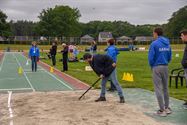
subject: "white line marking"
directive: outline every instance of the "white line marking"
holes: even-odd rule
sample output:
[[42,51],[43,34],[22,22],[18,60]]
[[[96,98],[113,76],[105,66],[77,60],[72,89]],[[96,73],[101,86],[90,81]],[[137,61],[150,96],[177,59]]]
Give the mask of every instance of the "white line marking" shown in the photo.
[[44,73],[46,71],[37,72],[39,71],[35,72],[29,71],[24,73],[30,74],[34,73],[35,74]]
[[13,120],[11,118],[10,125],[13,125]]
[[[38,66],[39,67],[44,70],[44,71],[55,79],[68,88],[72,90],[73,90],[73,88],[69,86],[59,79],[54,75],[47,71],[45,70],[47,69],[42,68],[44,67]],[[23,54],[22,56],[27,59]]]
[[11,103],[11,99],[12,91],[8,91],[9,96],[8,99],[8,108],[12,106],[10,105]]
[[[23,73],[30,86],[35,93],[35,90],[28,78],[25,72],[24,71],[23,67],[22,70],[23,68]],[[13,55],[16,59],[17,63],[20,67],[22,67],[20,63],[14,53]]]
[[32,90],[32,88],[16,88],[14,89],[0,89],[0,91],[10,91],[23,90]]
[[8,101],[8,105],[10,118],[13,118],[13,112],[11,108],[11,101],[12,91],[8,91],[8,96],[9,94]]
[[9,113],[10,121],[10,125],[13,125],[13,119],[11,119],[15,116],[13,116],[13,112],[11,107],[11,103],[12,91],[8,91],[8,96],[9,94],[8,99],[8,105]]
[[6,54],[6,52],[3,57],[3,60],[0,67],[0,71],[1,71],[3,66]]
[[15,80],[17,78],[1,78],[0,81],[3,80]]
[[63,82],[55,76],[47,71],[44,71],[58,81],[68,88],[72,90],[74,89]]
[[[24,69],[25,72],[32,72],[32,70],[30,69]],[[46,71],[43,69],[37,69],[37,71]]]

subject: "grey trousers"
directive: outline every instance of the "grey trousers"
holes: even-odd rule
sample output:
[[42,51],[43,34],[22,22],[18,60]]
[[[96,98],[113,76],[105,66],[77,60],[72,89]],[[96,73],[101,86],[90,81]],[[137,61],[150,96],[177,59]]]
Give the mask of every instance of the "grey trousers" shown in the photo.
[[184,69],[185,75],[186,85],[187,87],[187,69]]
[[168,86],[168,66],[161,65],[159,66],[153,67],[152,71],[153,73],[153,79],[155,92],[157,99],[160,109],[160,110],[164,110],[164,109],[169,107],[169,101]]

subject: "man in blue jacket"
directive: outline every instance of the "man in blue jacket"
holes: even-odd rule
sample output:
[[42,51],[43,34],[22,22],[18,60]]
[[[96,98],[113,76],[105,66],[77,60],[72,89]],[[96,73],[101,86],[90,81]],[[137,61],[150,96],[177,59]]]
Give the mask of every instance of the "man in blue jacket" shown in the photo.
[[167,116],[167,114],[171,114],[172,112],[170,108],[169,107],[169,103],[168,84],[168,64],[171,60],[172,55],[171,53],[171,49],[169,40],[167,38],[163,37],[163,32],[162,28],[155,28],[153,32],[153,36],[155,40],[151,43],[148,56],[149,64],[152,70],[153,76],[154,87],[155,91],[159,106],[160,109],[156,112],[157,115],[162,116]]
[[[119,53],[118,49],[116,48],[114,44],[115,44],[115,40],[113,39],[109,39],[107,42],[108,46],[105,50],[107,55],[110,56],[113,60],[115,64],[117,61],[117,56]],[[109,87],[108,91],[114,92],[116,89],[114,85],[110,79],[110,85],[111,83],[110,89]]]
[[39,49],[37,46],[36,42],[34,42],[36,41],[32,42],[32,47],[30,49],[29,54],[29,58],[31,58],[32,64],[32,72],[35,71],[36,73],[37,69],[37,62],[39,59],[40,54]]

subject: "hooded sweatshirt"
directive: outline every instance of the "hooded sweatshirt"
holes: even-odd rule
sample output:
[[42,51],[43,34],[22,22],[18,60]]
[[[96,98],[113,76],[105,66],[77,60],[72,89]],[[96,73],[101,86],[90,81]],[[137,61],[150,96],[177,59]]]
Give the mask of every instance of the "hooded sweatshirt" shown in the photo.
[[162,36],[159,36],[156,40],[152,42],[149,49],[148,58],[149,64],[151,67],[152,68],[159,65],[168,65],[168,64],[171,60],[172,55],[169,39],[166,38]]
[[109,45],[111,46],[107,46],[109,47],[104,50],[108,52],[106,54],[110,56],[116,64],[117,60],[117,55],[119,54],[118,49],[113,45]]

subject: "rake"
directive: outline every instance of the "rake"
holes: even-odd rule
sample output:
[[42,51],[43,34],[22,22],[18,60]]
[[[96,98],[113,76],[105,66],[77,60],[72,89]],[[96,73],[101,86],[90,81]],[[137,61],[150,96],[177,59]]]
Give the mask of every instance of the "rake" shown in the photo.
[[91,87],[86,90],[79,98],[79,101],[91,88],[95,86],[95,84],[102,78],[98,78],[91,86]]

